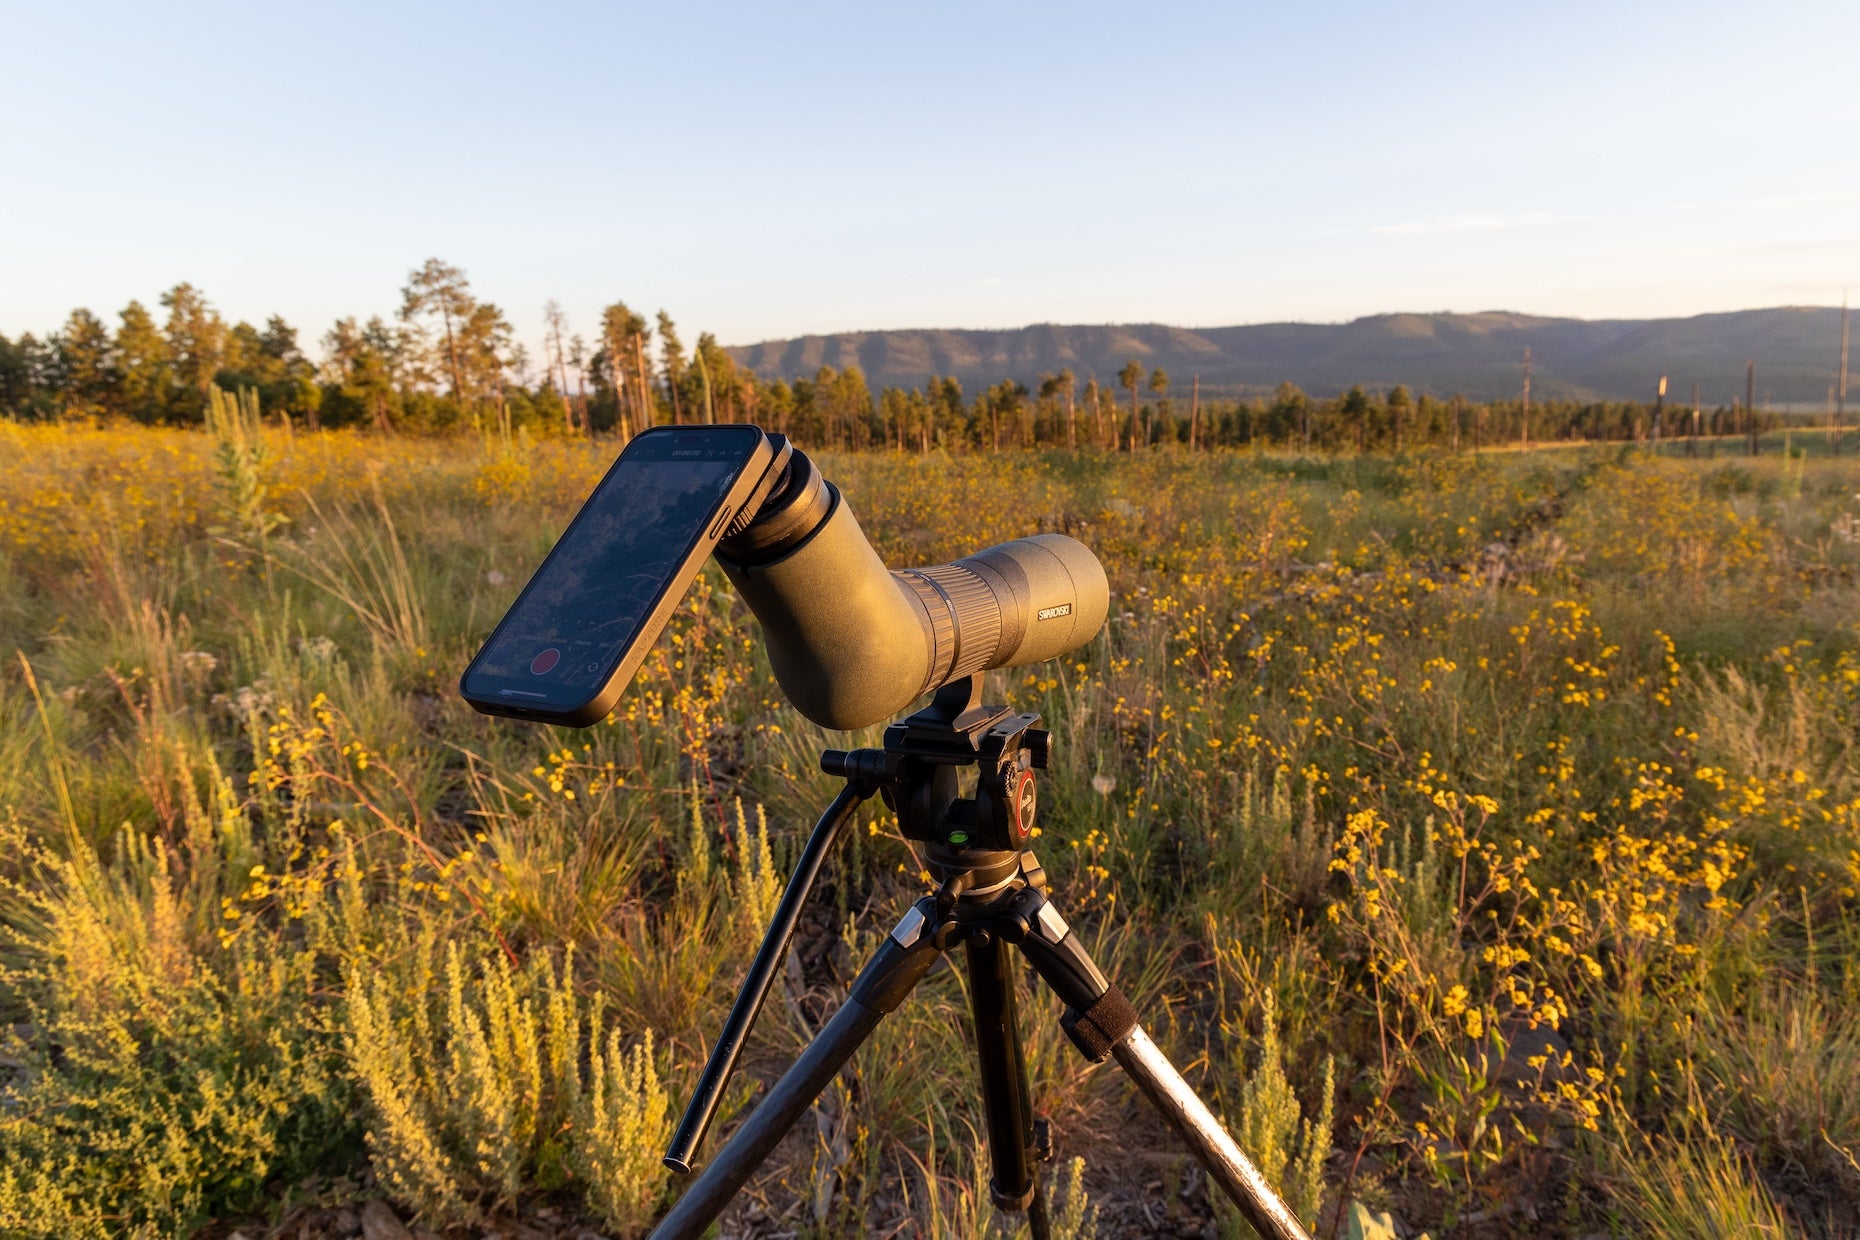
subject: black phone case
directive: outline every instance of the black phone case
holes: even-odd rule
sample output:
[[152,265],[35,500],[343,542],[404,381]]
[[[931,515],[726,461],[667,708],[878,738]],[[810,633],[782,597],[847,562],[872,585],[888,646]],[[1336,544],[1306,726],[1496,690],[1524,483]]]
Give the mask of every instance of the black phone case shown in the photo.
[[[720,505],[708,514],[706,528],[670,578],[602,687],[581,705],[565,709],[544,704],[513,704],[504,699],[473,696],[465,684],[531,585],[524,588],[463,673],[459,684],[460,696],[481,713],[582,728],[603,720],[611,711],[715,547],[743,507],[764,487],[765,476],[776,462],[777,452],[765,433]],[[580,510],[530,580],[540,577],[559,550],[568,545],[581,518]],[[746,424],[723,424],[713,428],[659,427],[642,432],[633,442],[650,435],[690,432],[697,429],[742,430]],[[620,464],[618,457],[609,472]]]

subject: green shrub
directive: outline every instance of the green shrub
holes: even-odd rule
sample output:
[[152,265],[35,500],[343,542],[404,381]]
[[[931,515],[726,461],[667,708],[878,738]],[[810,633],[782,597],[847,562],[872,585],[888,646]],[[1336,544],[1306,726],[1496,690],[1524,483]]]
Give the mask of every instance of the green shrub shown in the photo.
[[368,1144],[378,1173],[392,1192],[434,1223],[475,1222],[491,1207],[512,1204],[530,1187],[553,1188],[574,1182],[613,1226],[627,1231],[644,1227],[665,1191],[658,1157],[669,1135],[669,1098],[656,1077],[650,1034],[629,1050],[619,1030],[605,1028],[603,1000],[584,1006],[572,987],[572,955],[559,973],[545,952],[516,969],[504,955],[489,955],[469,970],[457,942],[446,945],[441,981],[430,936],[405,965],[368,975],[357,969],[348,979],[347,1046],[370,1105]]
[[[1321,1099],[1315,1116],[1305,1115],[1287,1077],[1281,1055],[1276,1007],[1270,990],[1263,997],[1262,1029],[1256,1066],[1249,1075],[1237,1049],[1232,1058],[1229,1071],[1238,1084],[1238,1122],[1229,1126],[1236,1140],[1270,1185],[1275,1186],[1293,1213],[1308,1226],[1314,1225],[1322,1203],[1324,1164],[1330,1153],[1334,1120],[1334,1062],[1327,1058],[1322,1078]],[[1223,1237],[1241,1240],[1257,1234],[1224,1196],[1212,1194]],[[1232,1097],[1232,1089],[1222,1091],[1224,1097]]]
[[323,1009],[315,1002],[319,952],[251,938],[222,949],[189,913],[200,904],[195,886],[212,881],[213,858],[124,830],[114,862],[106,864],[81,844],[70,861],[24,846],[36,889],[15,886],[9,903],[12,949],[25,963],[0,977],[27,1019],[5,1048],[15,1079],[0,1088],[0,1234],[23,1237],[122,1234],[148,1229],[181,1234],[214,1213],[255,1209],[268,1181],[346,1164],[357,1150],[354,1099]]

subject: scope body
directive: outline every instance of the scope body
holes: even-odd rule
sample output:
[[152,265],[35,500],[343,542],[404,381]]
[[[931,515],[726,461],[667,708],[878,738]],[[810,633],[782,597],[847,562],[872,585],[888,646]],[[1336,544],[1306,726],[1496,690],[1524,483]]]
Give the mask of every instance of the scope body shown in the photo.
[[786,696],[804,716],[830,729],[855,729],[889,719],[944,683],[981,671],[1045,661],[1083,645],[1101,629],[1108,611],[1108,584],[1103,568],[1088,547],[1065,535],[1045,534],[1013,540],[947,564],[891,572],[878,558],[844,498],[802,452],[793,450],[786,475],[748,528],[718,544],[717,558],[734,586],[761,623],[772,668]]

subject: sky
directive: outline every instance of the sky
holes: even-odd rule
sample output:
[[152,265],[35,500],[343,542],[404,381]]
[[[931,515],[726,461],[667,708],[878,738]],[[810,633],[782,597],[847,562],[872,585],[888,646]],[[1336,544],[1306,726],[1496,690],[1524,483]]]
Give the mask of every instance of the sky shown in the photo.
[[47,332],[80,304],[105,316],[187,280],[231,320],[282,314],[312,347],[338,316],[393,315],[408,272],[432,255],[454,264],[534,342],[550,297],[590,336],[603,304],[671,312],[688,344],[703,329],[729,344],[841,330],[1157,321],[1188,326],[1347,319],[1380,312],[1503,309],[1591,318],[1664,316],[1787,304],[1835,305],[1860,270],[1860,3],[1806,3],[816,5],[102,4],[1,1],[0,333]]

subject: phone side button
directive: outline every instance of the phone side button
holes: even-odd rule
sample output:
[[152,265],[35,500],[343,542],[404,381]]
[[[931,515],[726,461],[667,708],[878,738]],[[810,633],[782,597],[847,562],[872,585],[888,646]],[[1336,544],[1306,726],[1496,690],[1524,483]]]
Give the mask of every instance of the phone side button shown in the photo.
[[708,534],[708,538],[713,542],[719,540],[727,527],[732,514],[730,508],[726,505],[716,519]]

